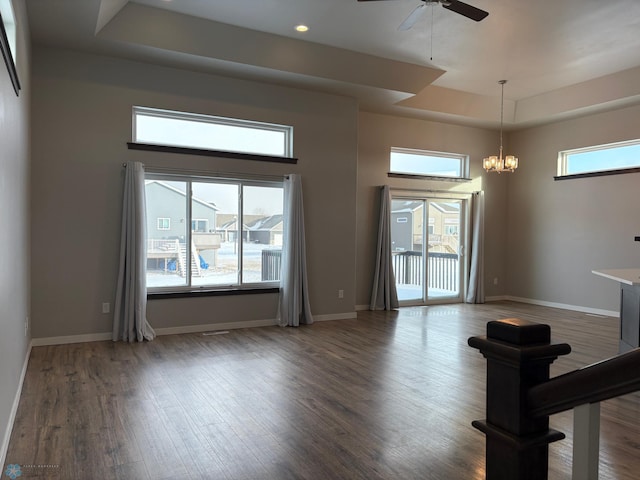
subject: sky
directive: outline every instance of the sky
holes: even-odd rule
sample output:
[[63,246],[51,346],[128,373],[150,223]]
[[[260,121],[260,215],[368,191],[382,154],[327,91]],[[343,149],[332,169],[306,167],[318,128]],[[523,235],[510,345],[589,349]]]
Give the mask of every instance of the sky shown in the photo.
[[630,168],[640,166],[640,144],[636,145],[614,146],[606,149],[577,153],[568,153],[567,166],[567,174],[574,174],[595,171]]
[[457,177],[461,176],[460,168],[462,163],[460,159],[412,153],[407,153],[391,151],[391,172],[402,173]]

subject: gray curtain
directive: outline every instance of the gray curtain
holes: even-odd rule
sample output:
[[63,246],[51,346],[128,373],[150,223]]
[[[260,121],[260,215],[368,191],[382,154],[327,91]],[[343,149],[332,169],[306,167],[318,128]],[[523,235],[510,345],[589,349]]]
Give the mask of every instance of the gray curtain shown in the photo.
[[150,340],[155,337],[155,333],[146,319],[147,290],[146,285],[146,214],[144,172],[144,165],[138,161],[126,165],[123,201],[119,270],[114,311],[113,329],[112,336],[113,341],[123,340],[128,342]]
[[284,210],[283,245],[280,282],[280,291],[278,315],[278,322],[280,326],[296,326],[313,323],[309,301],[309,292],[307,282],[306,256],[304,222],[302,184],[300,176],[296,174],[291,174],[284,181]]
[[470,252],[469,253],[470,262],[468,288],[465,300],[468,303],[485,303],[484,280],[484,256],[483,252],[484,246],[484,192],[473,192],[471,203],[471,220],[472,226]]
[[391,214],[391,195],[389,186],[385,186],[381,187],[380,196],[380,212],[377,247],[377,254],[373,284],[370,305],[370,310],[390,310],[399,307],[397,293],[392,261],[390,220]]

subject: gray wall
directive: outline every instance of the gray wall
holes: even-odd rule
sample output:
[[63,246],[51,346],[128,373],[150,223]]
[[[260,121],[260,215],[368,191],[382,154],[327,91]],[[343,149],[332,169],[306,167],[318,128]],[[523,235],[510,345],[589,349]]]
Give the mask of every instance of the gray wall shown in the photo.
[[634,236],[640,235],[640,173],[555,181],[558,152],[562,150],[640,138],[640,105],[516,132],[511,135],[512,150],[521,158],[518,172],[509,177],[508,194],[509,285],[507,293],[512,296],[617,312],[619,308],[619,291],[617,283],[591,274],[592,269],[640,267],[640,243],[634,241]]
[[29,312],[30,291],[29,282],[29,154],[30,68],[30,50],[28,26],[24,2],[14,2],[18,34],[17,43],[17,58],[18,74],[22,89],[17,98],[5,67],[4,61],[0,59],[0,224],[4,226],[0,231],[0,347],[0,467],[9,439],[10,417],[18,389],[22,370],[29,347],[29,335],[25,336],[25,322]]
[[[357,140],[357,105],[353,99],[148,65],[129,61],[53,49],[34,48],[33,149],[33,322],[34,338],[109,332],[111,328],[111,315],[101,314],[101,302],[113,302],[117,270],[123,171],[122,162],[139,160],[149,166],[178,166],[186,169],[278,175],[300,173],[303,179],[311,308],[315,315],[340,315],[355,311],[355,199]],[[293,125],[297,165],[178,155],[128,150],[125,143],[131,140],[131,110],[134,105],[147,106]],[[277,295],[266,295],[202,298],[195,300],[155,300],[148,303],[148,318],[156,328],[270,319],[275,318]],[[344,299],[337,299],[337,289],[344,289]]]
[[[53,49],[34,50],[32,270],[33,297],[32,306],[34,337],[48,337],[109,332],[112,316],[100,314],[100,303],[113,300],[116,272],[123,161],[139,160],[150,166],[179,166],[197,170],[270,174],[301,173],[304,183],[312,311],[317,315],[344,317],[358,307],[368,305],[375,254],[378,207],[377,187],[386,183],[397,189],[430,189],[457,192],[486,191],[485,285],[487,297],[505,295],[607,310],[617,310],[617,287],[589,274],[591,269],[635,265],[639,246],[631,239],[640,232],[633,194],[638,174],[559,182],[553,182],[557,150],[639,137],[636,107],[506,134],[505,148],[521,157],[521,166],[514,175],[485,174],[480,159],[498,150],[497,131],[357,111],[355,100],[344,97],[148,65],[130,61]],[[133,104],[290,124],[295,128],[295,155],[301,159],[296,166],[130,151],[124,145],[130,140],[131,110]],[[232,297],[150,301],[149,318],[157,328],[270,319],[276,315],[276,295],[260,295],[249,297]],[[470,154],[470,182],[437,182],[387,177],[390,146],[435,150]],[[344,290],[344,299],[337,299],[338,289]]]
[[[358,161],[357,270],[357,306],[368,306],[370,299],[377,238],[379,207],[379,186],[387,184],[396,189],[441,190],[460,193],[485,190],[486,213],[485,224],[485,274],[486,296],[503,295],[506,276],[505,254],[502,247],[506,239],[507,175],[486,174],[481,166],[483,157],[497,153],[499,137],[497,132],[482,129],[362,112],[359,116]],[[470,156],[470,182],[430,181],[388,177],[390,147],[400,147],[466,154]],[[498,278],[498,286],[493,284],[493,278]]]

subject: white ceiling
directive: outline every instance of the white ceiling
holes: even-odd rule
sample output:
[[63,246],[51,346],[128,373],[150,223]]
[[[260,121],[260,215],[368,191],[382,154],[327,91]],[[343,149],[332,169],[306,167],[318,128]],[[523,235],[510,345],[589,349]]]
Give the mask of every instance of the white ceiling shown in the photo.
[[[435,4],[424,7],[425,13],[411,30],[398,32],[397,28],[422,0],[398,0],[362,2],[352,0],[26,0],[33,42],[155,62],[162,64],[355,96],[363,109],[472,125],[496,126],[500,115],[500,79],[505,79],[505,127],[517,128],[640,102],[640,1],[636,0],[471,0],[467,2],[490,13],[482,22],[475,22]],[[309,31],[300,35],[293,27],[301,22],[309,26]]]

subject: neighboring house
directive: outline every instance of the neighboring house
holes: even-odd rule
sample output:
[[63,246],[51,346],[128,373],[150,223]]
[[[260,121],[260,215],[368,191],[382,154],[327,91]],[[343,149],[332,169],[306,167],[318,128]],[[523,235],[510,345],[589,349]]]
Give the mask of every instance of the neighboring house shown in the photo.
[[[216,227],[216,231],[221,234],[224,242],[236,242],[238,232],[237,217],[236,215],[226,214],[222,215],[222,214],[218,216],[218,221],[219,223]],[[246,240],[246,231],[247,227],[244,223],[241,230],[243,231],[242,236],[243,240]],[[224,218],[231,218],[227,220]]]
[[[245,214],[243,217],[247,223],[242,224],[242,239],[246,242],[282,245],[282,215],[275,215],[266,217],[262,215],[250,214]],[[216,217],[218,223],[214,230],[222,235],[223,241],[228,242],[236,241],[238,228],[236,214],[226,214],[218,213]]]
[[[391,220],[392,248],[394,252],[413,251],[422,251],[423,236],[424,202],[409,200],[404,201],[394,200],[392,205]],[[460,218],[460,204],[456,202],[430,202],[428,220],[429,252],[457,253]]]
[[429,212],[429,251],[433,252],[448,253],[458,253],[459,247],[459,233],[461,218],[460,203],[456,202],[431,202]]
[[[391,224],[392,250],[396,252],[411,251],[420,251],[422,247],[421,239],[422,235],[423,202],[417,201],[401,201],[396,200],[392,201]],[[414,242],[417,238],[420,242]]]
[[[186,196],[184,192],[164,182],[155,180],[146,182],[145,188],[147,199],[147,239],[184,239],[186,233],[185,220],[185,207],[184,200],[176,201],[176,196],[182,199]],[[192,197],[192,213],[193,221],[191,227],[191,231],[205,233],[214,229],[216,224],[216,216],[218,209],[214,204],[205,201],[196,197]]]
[[283,214],[270,215],[272,216],[263,217],[251,222],[247,225],[248,233],[248,242],[255,243],[270,245],[282,245],[283,223]]

